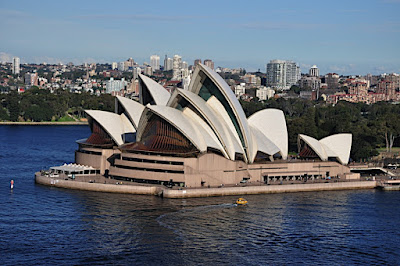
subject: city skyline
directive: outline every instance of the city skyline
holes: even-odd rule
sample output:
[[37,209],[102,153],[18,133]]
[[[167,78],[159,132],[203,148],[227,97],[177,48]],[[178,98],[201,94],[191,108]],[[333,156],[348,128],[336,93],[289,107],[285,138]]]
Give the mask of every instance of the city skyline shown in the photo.
[[165,3],[161,1],[139,4],[123,1],[111,4],[105,1],[87,2],[72,1],[67,4],[50,1],[38,6],[36,2],[25,1],[13,2],[1,1],[0,10],[0,19],[1,31],[4,37],[0,51],[0,61],[10,61],[14,57],[21,57],[21,63],[78,63],[89,62],[109,63],[121,61],[131,57],[138,62],[148,62],[151,55],[156,54],[163,58],[167,53],[169,57],[178,54],[191,65],[197,58],[214,60],[216,66],[235,68],[242,67],[249,71],[255,71],[259,69],[264,73],[266,64],[272,59],[292,60],[299,63],[302,72],[306,73],[311,66],[316,64],[322,73],[335,72],[339,74],[374,74],[400,72],[400,52],[396,45],[400,42],[400,20],[397,15],[400,10],[400,0],[343,1],[339,0],[331,6],[322,5],[316,1],[299,2],[295,1],[276,2],[268,1],[253,1],[244,6],[225,1],[204,1],[194,9],[184,1],[176,1]]

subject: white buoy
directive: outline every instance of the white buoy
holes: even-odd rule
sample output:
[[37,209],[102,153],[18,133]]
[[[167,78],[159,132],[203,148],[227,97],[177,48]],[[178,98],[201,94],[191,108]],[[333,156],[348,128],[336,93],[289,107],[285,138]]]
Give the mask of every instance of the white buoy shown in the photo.
[[14,185],[14,180],[11,180],[10,185],[11,189],[13,189]]

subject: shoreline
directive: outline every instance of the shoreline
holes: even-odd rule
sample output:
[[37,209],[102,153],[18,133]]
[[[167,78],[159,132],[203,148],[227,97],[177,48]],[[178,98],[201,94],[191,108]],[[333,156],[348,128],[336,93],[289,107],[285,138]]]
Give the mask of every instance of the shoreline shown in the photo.
[[284,193],[320,191],[344,190],[367,189],[375,189],[378,185],[377,181],[352,181],[325,183],[299,184],[275,185],[261,185],[233,187],[205,188],[182,188],[180,189],[168,188],[161,186],[132,184],[128,182],[124,184],[117,180],[109,179],[102,177],[101,182],[84,181],[80,181],[68,179],[67,180],[43,175],[38,171],[35,175],[35,182],[38,184],[60,188],[81,190],[101,192],[116,193],[134,194],[158,196],[168,198],[194,198],[224,196],[236,196],[261,194]]
[[84,125],[88,125],[88,122],[80,122],[76,121],[64,122],[54,122],[48,121],[50,122],[0,122],[0,125],[20,125],[24,126],[26,125],[30,126],[45,125]]

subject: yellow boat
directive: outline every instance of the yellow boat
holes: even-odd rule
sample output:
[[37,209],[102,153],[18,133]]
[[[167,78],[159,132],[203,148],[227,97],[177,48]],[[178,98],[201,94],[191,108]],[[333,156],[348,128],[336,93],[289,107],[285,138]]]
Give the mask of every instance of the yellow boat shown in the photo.
[[236,204],[239,205],[245,205],[249,202],[245,199],[243,198],[238,198],[236,201]]

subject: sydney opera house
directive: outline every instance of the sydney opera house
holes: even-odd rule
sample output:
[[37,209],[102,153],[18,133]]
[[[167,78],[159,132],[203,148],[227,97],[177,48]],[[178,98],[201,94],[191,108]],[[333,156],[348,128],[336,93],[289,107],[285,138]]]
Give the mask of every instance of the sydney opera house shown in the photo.
[[233,185],[241,183],[265,183],[278,180],[300,180],[306,178],[319,179],[329,176],[345,178],[351,175],[348,164],[352,139],[351,134],[338,134],[319,140],[300,134],[298,138],[299,155],[296,159],[288,158],[288,136],[285,118],[282,111],[275,109],[266,109],[258,112],[247,118],[240,104],[229,86],[219,75],[206,66],[200,64],[194,71],[188,90],[177,89],[171,94],[159,84],[143,74],[139,76],[140,90],[139,102],[117,96],[115,113],[93,110],[86,110],[92,134],[88,138],[77,141],[79,145],[75,158],[77,164],[86,165],[99,170],[101,174],[111,179],[147,184],[172,185],[184,187],[214,187],[224,185]]

